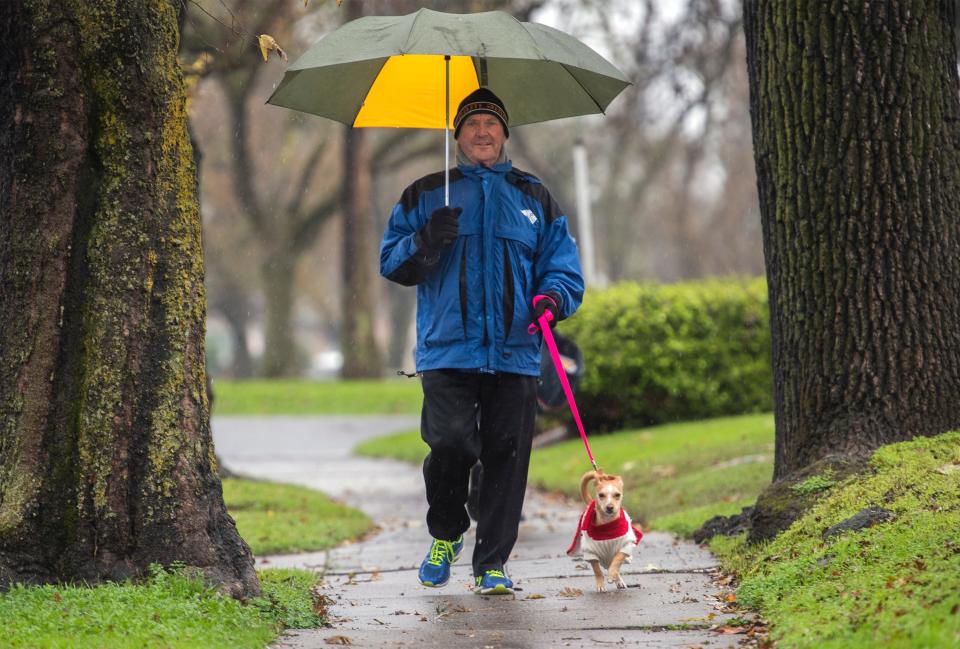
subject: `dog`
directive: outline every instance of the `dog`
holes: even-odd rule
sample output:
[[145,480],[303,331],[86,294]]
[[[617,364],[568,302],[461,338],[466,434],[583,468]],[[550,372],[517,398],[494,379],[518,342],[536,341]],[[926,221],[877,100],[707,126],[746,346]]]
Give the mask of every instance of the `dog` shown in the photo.
[[[633,547],[643,538],[640,530],[633,526],[629,517],[622,507],[623,481],[620,476],[605,474],[601,471],[588,471],[581,477],[580,484],[581,499],[588,505],[580,519],[576,533],[567,554],[576,558],[581,557],[590,563],[594,573],[597,592],[605,592],[604,578],[601,566],[607,570],[607,580],[621,590],[627,587],[620,573],[622,563],[630,563]],[[591,498],[588,487],[591,482],[595,483],[596,498]]]

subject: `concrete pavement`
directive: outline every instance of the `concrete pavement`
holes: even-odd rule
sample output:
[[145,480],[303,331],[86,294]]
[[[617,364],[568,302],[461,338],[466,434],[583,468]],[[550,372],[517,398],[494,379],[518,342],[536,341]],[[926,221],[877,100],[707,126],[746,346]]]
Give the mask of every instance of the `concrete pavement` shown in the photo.
[[716,648],[737,646],[737,637],[717,634],[708,630],[733,616],[723,612],[718,589],[710,580],[717,563],[711,555],[694,544],[659,533],[647,533],[635,551],[634,560],[622,572],[629,587],[623,591],[593,592],[593,577],[590,568],[565,556],[580,512],[579,505],[533,492],[527,494],[519,539],[507,569],[517,588],[516,596],[482,597],[470,592],[473,530],[467,534],[462,560],[454,565],[449,585],[439,590],[419,586],[415,574],[430,539],[423,522],[426,509],[420,468],[397,462],[354,457],[349,450],[361,440],[417,427],[418,417],[215,417],[213,425],[217,451],[229,468],[242,474],[316,488],[369,514],[381,529],[366,540],[324,552],[258,558],[258,567],[299,567],[323,573],[323,590],[332,600],[328,610],[331,628],[287,632],[274,646],[279,648],[303,649],[345,644],[356,647],[384,648],[413,647],[500,649],[619,646]]

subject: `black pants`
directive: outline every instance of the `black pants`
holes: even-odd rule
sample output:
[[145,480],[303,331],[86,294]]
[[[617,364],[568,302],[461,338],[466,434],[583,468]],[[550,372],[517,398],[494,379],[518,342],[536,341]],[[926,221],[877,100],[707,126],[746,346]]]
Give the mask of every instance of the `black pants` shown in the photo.
[[437,539],[454,540],[469,529],[470,521],[466,508],[470,471],[478,458],[483,466],[483,477],[479,497],[479,512],[473,560],[474,575],[480,575],[488,569],[502,569],[516,541],[525,491],[536,412],[536,377],[504,373],[496,374],[471,373],[452,370],[424,371],[422,378],[424,397],[422,415],[421,436],[431,449],[423,465],[428,505],[427,523],[430,534]]

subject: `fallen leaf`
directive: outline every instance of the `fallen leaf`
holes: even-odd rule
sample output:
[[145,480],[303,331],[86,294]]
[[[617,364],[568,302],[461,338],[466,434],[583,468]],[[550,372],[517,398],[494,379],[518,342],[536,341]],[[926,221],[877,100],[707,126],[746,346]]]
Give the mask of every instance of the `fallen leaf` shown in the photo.
[[353,645],[352,641],[348,637],[340,635],[328,637],[324,639],[325,644],[334,645]]
[[559,594],[562,597],[566,597],[573,598],[582,596],[583,592],[579,589],[570,587],[568,586],[561,590]]
[[724,626],[713,629],[714,632],[727,635],[732,634],[742,634],[747,633],[749,627],[740,627]]
[[531,595],[527,595],[524,599],[528,600],[545,599],[544,595],[540,594],[529,594]]
[[737,597],[735,593],[730,593],[732,594],[728,594],[725,598],[725,601],[730,602],[735,602],[737,601]]
[[262,34],[257,36],[258,42],[264,61],[268,60],[270,50],[271,51],[276,51],[278,55],[286,62],[288,59],[287,55],[283,49],[281,48],[273,37],[267,34]]
[[944,475],[948,475],[958,471],[960,471],[960,464],[954,463],[949,463],[937,468],[936,471]]

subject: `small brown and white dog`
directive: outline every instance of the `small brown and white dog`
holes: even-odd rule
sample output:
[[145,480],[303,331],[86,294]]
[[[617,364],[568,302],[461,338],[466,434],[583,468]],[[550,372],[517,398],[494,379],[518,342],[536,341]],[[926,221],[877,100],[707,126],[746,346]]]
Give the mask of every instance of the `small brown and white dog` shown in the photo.
[[[620,573],[621,564],[630,563],[633,547],[643,538],[640,530],[634,527],[629,517],[622,508],[623,482],[621,476],[605,474],[601,471],[589,471],[581,477],[580,488],[581,496],[587,507],[581,517],[573,542],[566,552],[571,556],[584,559],[591,564],[595,576],[597,593],[605,591],[602,567],[607,570],[607,580],[622,590],[627,587]],[[595,498],[591,498],[588,489],[590,482],[595,482]]]

